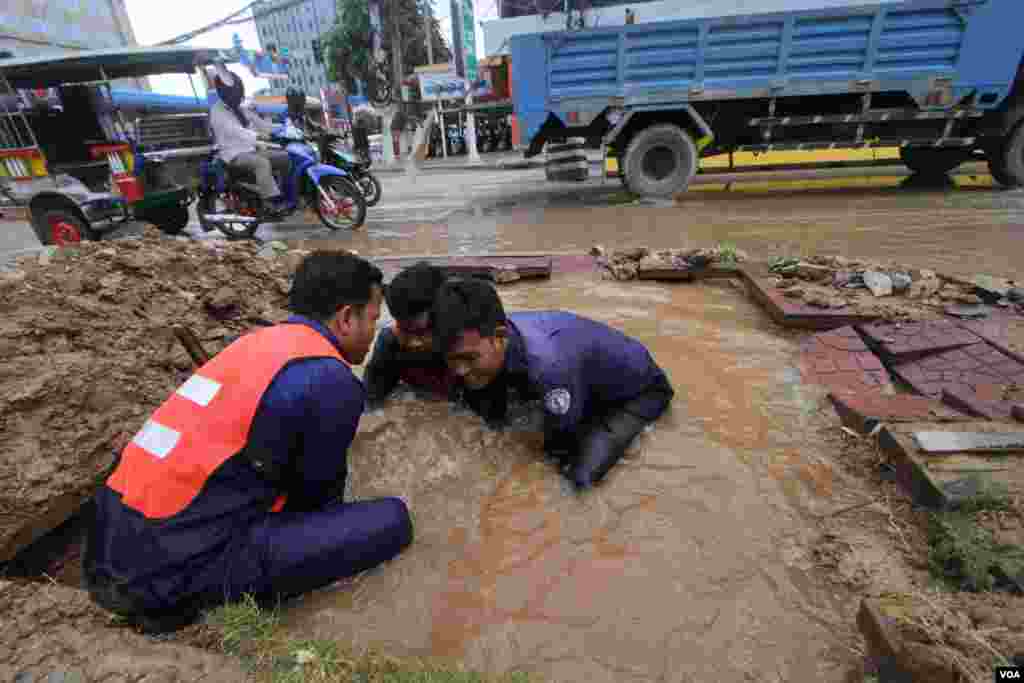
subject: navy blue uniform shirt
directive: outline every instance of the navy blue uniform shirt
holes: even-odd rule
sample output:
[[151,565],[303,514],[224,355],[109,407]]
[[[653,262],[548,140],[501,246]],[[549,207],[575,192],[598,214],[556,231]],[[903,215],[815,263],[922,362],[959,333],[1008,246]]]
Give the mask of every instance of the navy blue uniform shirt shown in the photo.
[[581,425],[592,416],[600,415],[635,397],[666,378],[642,343],[602,323],[563,311],[507,313],[510,335],[503,377],[497,382],[499,391],[518,386],[526,394],[543,400],[546,437],[557,442],[575,436]]
[[[347,473],[347,452],[358,427],[367,397],[362,383],[352,370],[335,359],[317,358],[293,361],[277,374],[261,399],[251,427],[248,447],[269,464],[268,471],[277,470],[281,480],[275,484],[253,466],[249,458],[240,454],[228,459],[210,478],[202,491],[184,511],[166,520],[151,521],[121,503],[120,494],[103,485],[96,494],[97,509],[86,570],[130,584],[141,580],[156,586],[162,599],[173,601],[175,595],[188,592],[188,577],[194,570],[228,550],[233,542],[240,542],[249,526],[265,516],[279,493],[289,494],[285,511],[314,510],[342,493]],[[341,351],[337,338],[320,323],[295,315],[287,321],[315,329]]]

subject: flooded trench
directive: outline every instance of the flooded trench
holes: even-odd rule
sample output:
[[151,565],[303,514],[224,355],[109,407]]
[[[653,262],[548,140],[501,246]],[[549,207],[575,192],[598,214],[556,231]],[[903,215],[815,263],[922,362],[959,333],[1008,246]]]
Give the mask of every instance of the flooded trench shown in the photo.
[[416,536],[412,546],[391,564],[304,597],[284,614],[286,627],[296,635],[341,639],[358,647],[375,646],[393,654],[449,659],[493,673],[525,669],[548,681],[602,681],[841,680],[851,662],[853,596],[832,587],[813,571],[807,555],[816,535],[808,512],[836,502],[829,458],[811,438],[822,417],[818,390],[800,384],[795,345],[729,282],[687,285],[606,282],[591,273],[576,273],[539,284],[524,283],[501,290],[508,310],[563,308],[613,324],[645,342],[669,375],[678,394],[667,414],[635,442],[628,455],[594,491],[575,493],[540,452],[535,420],[525,411],[517,426],[498,433],[446,403],[399,399],[364,417],[350,456],[350,496],[401,495],[412,509]]

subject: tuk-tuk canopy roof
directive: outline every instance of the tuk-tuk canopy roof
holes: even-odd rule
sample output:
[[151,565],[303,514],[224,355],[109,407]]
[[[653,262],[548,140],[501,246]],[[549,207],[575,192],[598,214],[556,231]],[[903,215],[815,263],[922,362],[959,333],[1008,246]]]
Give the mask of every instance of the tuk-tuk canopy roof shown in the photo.
[[12,59],[0,59],[0,83],[5,79],[16,89],[42,89],[67,84],[102,80],[104,76],[112,80],[174,73],[191,74],[198,67],[222,60],[226,63],[237,61],[230,53],[217,49],[182,47],[137,47],[75,52],[59,52]]

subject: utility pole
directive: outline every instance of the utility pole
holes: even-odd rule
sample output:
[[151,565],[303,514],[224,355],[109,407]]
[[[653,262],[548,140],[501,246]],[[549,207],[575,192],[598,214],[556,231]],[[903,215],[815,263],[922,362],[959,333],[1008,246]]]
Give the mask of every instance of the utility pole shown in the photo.
[[434,65],[432,39],[432,0],[425,0],[425,21],[426,27],[425,36],[428,65]]
[[[459,75],[465,78],[467,85],[467,92],[464,102],[467,108],[473,104],[473,91],[476,74],[470,73],[464,52],[466,48],[462,39],[465,28],[465,18],[463,8],[463,0],[454,0],[457,11],[453,16],[453,35],[458,37],[459,52],[462,53],[462,71]],[[465,127],[465,139],[467,148],[468,160],[470,164],[480,164],[481,160],[477,146],[475,122],[475,117],[471,110],[466,112]]]
[[401,102],[401,90],[404,73],[404,59],[399,24],[399,4],[400,0],[391,0],[391,10],[389,14],[391,38],[391,51],[393,78],[393,101],[397,104]]

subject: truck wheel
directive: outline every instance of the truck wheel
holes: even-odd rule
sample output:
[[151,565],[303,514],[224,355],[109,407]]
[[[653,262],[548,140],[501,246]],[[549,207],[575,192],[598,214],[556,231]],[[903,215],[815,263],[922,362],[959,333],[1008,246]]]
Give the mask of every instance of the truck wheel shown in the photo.
[[906,147],[900,147],[900,158],[908,168],[915,173],[930,176],[946,174],[954,170],[968,159],[968,154],[961,149],[951,148]]
[[690,135],[679,127],[671,124],[662,124],[641,130],[631,141],[627,148],[622,168],[628,188],[636,195],[669,197],[686,190],[696,173],[698,163],[696,147]]
[[84,240],[92,240],[97,239],[97,235],[82,218],[66,210],[55,209],[40,213],[33,222],[33,227],[42,244],[47,245],[63,246],[80,243]]
[[989,159],[989,167],[994,179],[1002,185],[1008,188],[1014,188],[1024,186],[1024,122],[1020,122],[1010,134],[1005,142]]

